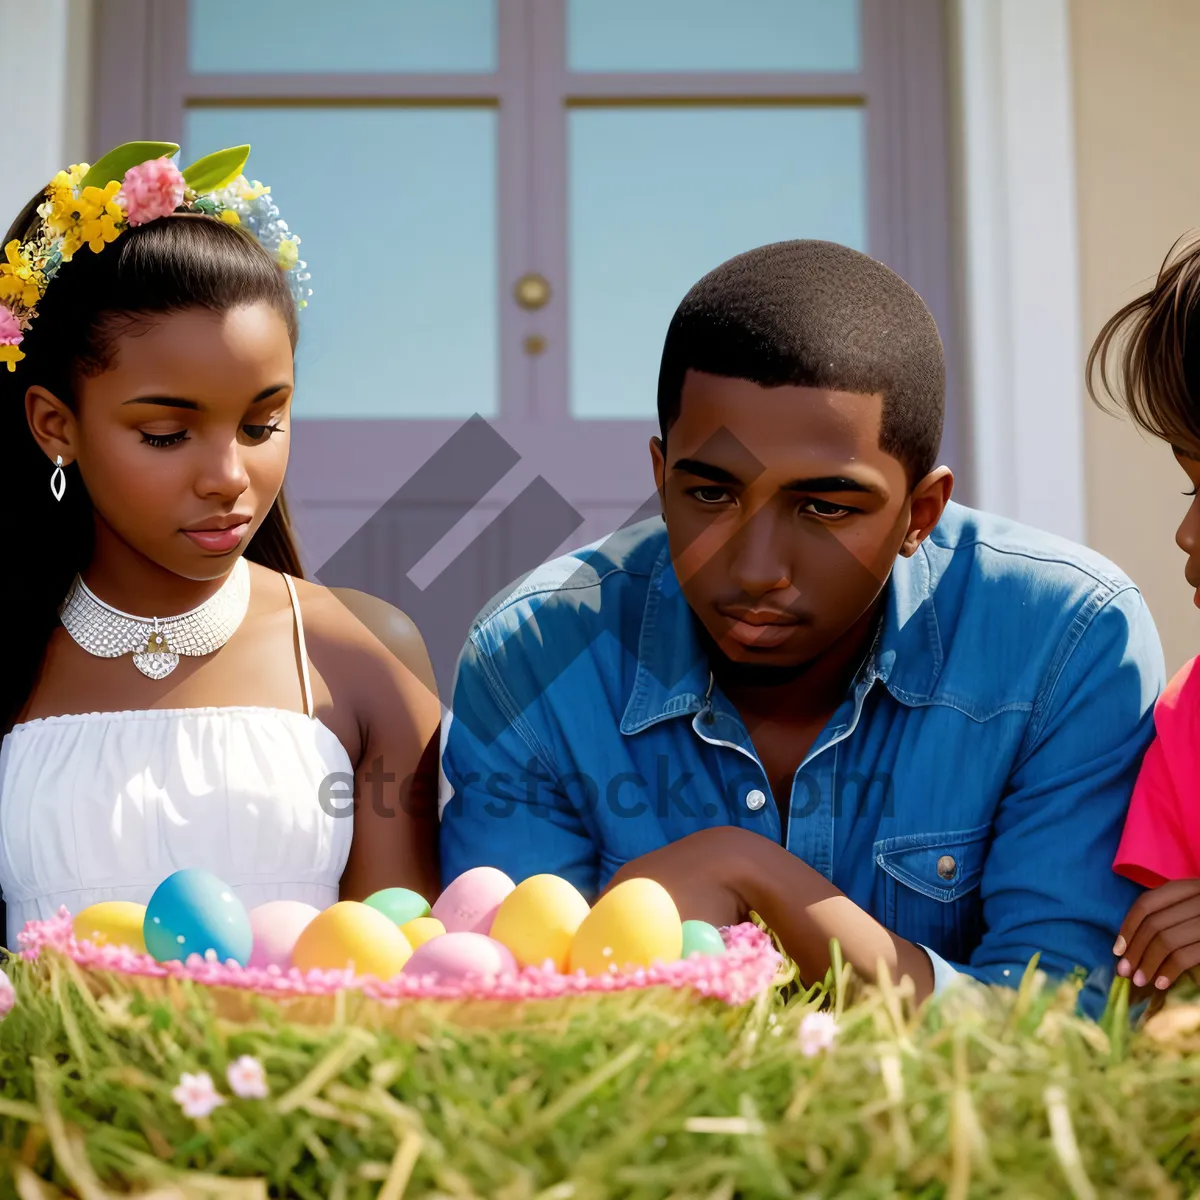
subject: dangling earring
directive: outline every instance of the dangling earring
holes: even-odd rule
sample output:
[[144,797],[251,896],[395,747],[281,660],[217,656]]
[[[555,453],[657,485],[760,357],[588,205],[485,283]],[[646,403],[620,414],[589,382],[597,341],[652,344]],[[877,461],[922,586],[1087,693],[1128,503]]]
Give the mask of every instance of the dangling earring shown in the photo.
[[63,460],[60,454],[56,458],[56,465],[52,473],[50,484],[52,493],[57,501],[61,501],[63,495],[65,490],[66,478],[62,464]]

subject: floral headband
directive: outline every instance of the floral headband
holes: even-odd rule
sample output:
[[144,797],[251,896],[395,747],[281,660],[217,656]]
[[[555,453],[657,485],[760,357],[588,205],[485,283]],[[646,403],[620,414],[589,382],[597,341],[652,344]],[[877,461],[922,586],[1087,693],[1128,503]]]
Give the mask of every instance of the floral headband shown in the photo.
[[181,170],[170,160],[180,146],[161,142],[130,142],[112,149],[93,166],[81,163],[59,172],[45,189],[45,199],[36,210],[38,219],[24,237],[13,239],[4,246],[5,261],[0,263],[0,362],[11,372],[24,356],[19,347],[48,285],[62,265],[85,246],[96,254],[128,229],[180,211],[205,213],[233,225],[244,225],[272,256],[287,277],[298,308],[305,308],[309,296],[307,264],[299,258],[300,239],[290,232],[269,194],[271,190],[241,174],[251,151],[248,145],[217,151]]

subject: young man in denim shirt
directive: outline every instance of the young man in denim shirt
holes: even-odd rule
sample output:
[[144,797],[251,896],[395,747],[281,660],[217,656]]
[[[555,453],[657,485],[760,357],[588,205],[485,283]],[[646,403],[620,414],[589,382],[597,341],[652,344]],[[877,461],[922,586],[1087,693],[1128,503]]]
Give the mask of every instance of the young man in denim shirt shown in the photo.
[[518,880],[542,872],[566,877],[591,899],[623,878],[647,874],[667,886],[683,916],[727,925],[759,912],[811,981],[827,970],[831,937],[861,975],[910,975],[922,999],[959,974],[1015,985],[1033,954],[1052,976],[1083,968],[1098,991],[1111,976],[1113,938],[1138,889],[1112,871],[1113,856],[1165,673],[1160,642],[1143,598],[1122,571],[1089,549],[951,502],[952,472],[936,465],[944,411],[944,354],[934,321],[919,297],[888,268],[846,247],[804,240],[763,247],[718,266],[686,295],[667,333],[657,394],[661,433],[650,449],[663,514],[538,569],[477,619],[461,657],[443,751],[442,879],[486,863]]

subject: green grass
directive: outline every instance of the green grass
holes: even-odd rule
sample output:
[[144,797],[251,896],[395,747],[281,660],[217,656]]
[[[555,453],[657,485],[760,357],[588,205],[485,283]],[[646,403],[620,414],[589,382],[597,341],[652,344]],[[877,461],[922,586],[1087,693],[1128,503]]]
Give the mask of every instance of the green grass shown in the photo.
[[[255,1025],[223,1022],[203,988],[183,986],[170,1004],[121,991],[97,1001],[70,964],[8,964],[19,1004],[0,1026],[0,1193],[22,1197],[105,1196],[494,1197],[500,1200],[589,1200],[594,1197],[1066,1197],[1193,1197],[1200,1193],[1200,1001],[1194,990],[1173,995],[1147,1029],[1125,1030],[1120,984],[1100,1025],[1076,1018],[1074,986],[1050,987],[1031,969],[1018,991],[968,986],[917,1013],[899,987],[863,988],[843,972],[804,992],[788,977],[758,1002],[736,1010],[660,992],[579,999],[505,1028],[461,1028],[432,1003],[415,1007],[408,1033],[361,1027],[354,1002],[324,1028],[283,1023],[268,1007]],[[170,1094],[182,1072],[208,1071],[228,1102],[204,1120],[186,1118]],[[237,1101],[225,1081],[226,1065],[241,1054],[257,1055],[267,1070],[271,1097]],[[797,1033],[804,1015],[823,1005],[838,1014],[839,1032],[832,1049],[810,1058],[801,1054]]]

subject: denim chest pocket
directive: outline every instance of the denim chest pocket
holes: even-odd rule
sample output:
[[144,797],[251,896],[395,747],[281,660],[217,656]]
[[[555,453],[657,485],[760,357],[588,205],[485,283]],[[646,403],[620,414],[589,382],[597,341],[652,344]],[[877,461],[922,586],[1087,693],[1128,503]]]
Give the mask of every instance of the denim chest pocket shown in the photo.
[[874,859],[881,873],[883,923],[896,934],[910,941],[922,943],[949,961],[965,962],[983,935],[983,924],[980,885],[991,835],[991,825],[982,825],[966,830],[909,835],[880,840],[874,843]]

